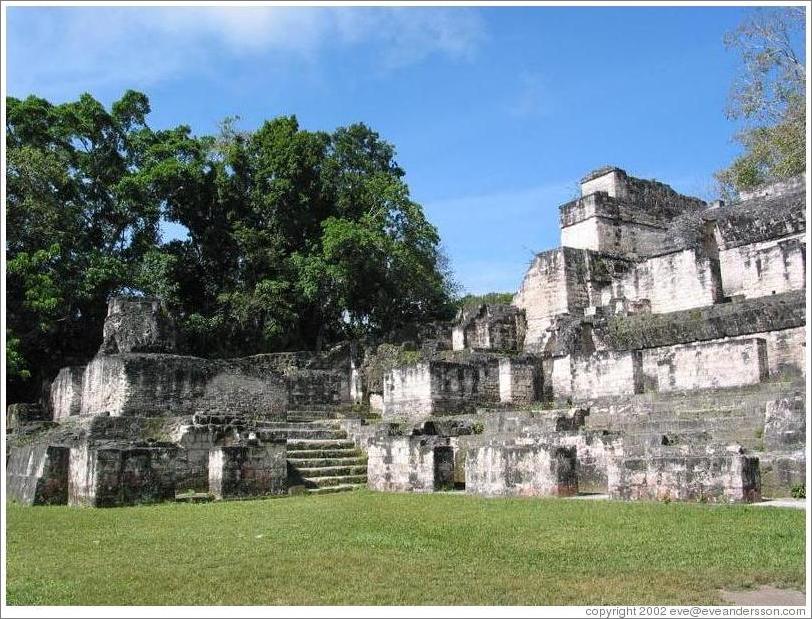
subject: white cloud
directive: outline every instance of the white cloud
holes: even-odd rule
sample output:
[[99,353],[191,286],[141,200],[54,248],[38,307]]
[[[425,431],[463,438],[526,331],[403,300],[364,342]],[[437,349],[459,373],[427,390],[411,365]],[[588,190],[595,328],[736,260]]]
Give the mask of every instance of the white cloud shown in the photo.
[[8,10],[8,63],[10,91],[32,90],[45,94],[78,83],[81,91],[109,84],[146,85],[190,71],[204,71],[221,56],[246,57],[275,52],[291,62],[312,63],[329,50],[342,47],[372,45],[380,70],[392,70],[440,55],[457,60],[470,59],[484,38],[483,22],[477,13],[468,9],[423,8],[367,8],[221,7],[121,7],[113,8],[63,7],[57,8],[13,7]]
[[544,78],[540,74],[533,72],[524,72],[519,75],[519,80],[518,93],[515,98],[508,106],[509,113],[517,117],[524,118],[547,114],[549,111],[549,99],[547,95],[547,88]]

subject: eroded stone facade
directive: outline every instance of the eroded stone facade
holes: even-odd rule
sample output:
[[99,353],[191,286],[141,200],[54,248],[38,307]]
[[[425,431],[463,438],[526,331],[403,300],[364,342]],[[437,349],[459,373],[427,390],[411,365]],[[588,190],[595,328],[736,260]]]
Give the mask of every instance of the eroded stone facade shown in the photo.
[[63,368],[53,380],[48,400],[38,404],[9,406],[7,481],[11,498],[28,504],[61,503],[102,507],[146,503],[206,493],[218,499],[348,490],[364,485],[378,491],[429,492],[458,490],[486,496],[571,496],[580,492],[600,492],[617,499],[752,502],[764,494],[787,495],[806,478],[805,184],[802,178],[742,195],[739,204],[710,204],[678,193],[663,183],[635,178],[611,166],[584,177],[579,198],[559,207],[563,246],[537,254],[510,305],[486,304],[465,308],[453,322],[404,327],[381,342],[347,342],[323,353],[291,352],[221,360],[185,356],[173,319],[160,299],[112,298],[98,356],[85,365]]

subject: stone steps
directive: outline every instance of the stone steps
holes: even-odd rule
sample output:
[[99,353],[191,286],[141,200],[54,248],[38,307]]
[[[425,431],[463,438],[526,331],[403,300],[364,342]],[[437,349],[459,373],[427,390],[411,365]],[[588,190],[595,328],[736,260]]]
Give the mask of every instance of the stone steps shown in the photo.
[[328,428],[333,429],[341,427],[339,420],[312,420],[310,421],[261,421],[256,423],[260,428],[292,430],[302,430],[318,428]]
[[367,457],[353,455],[348,457],[330,458],[326,457],[322,458],[288,458],[288,462],[300,470],[308,468],[329,467],[363,466],[366,471]]
[[303,422],[335,419],[339,417],[339,409],[332,407],[326,406],[324,407],[309,407],[305,409],[296,409],[288,410],[286,415],[287,421],[298,422]]
[[355,448],[354,442],[349,439],[311,439],[295,438],[287,441],[288,453],[303,450],[324,450],[347,449]]
[[339,428],[296,428],[287,430],[287,437],[289,440],[298,439],[343,439],[347,436],[345,432]]
[[365,462],[364,464],[358,465],[324,466],[310,467],[296,467],[303,478],[308,479],[342,476],[366,476],[367,470],[367,466]]
[[362,458],[366,457],[359,454],[362,453],[353,446],[352,447],[340,448],[294,449],[288,448],[288,460],[309,459],[307,460],[318,459],[339,459],[355,457]]
[[361,475],[341,475],[317,477],[304,477],[305,487],[309,489],[312,488],[320,488],[343,485],[359,485],[366,484],[367,480],[367,474]]
[[289,423],[287,444],[289,473],[295,481],[304,486],[308,493],[318,494],[329,492],[340,492],[365,486],[367,481],[367,457],[337,424],[329,421],[311,421],[304,423]]
[[367,484],[346,484],[308,489],[308,493],[313,495],[328,494],[351,491],[365,488]]

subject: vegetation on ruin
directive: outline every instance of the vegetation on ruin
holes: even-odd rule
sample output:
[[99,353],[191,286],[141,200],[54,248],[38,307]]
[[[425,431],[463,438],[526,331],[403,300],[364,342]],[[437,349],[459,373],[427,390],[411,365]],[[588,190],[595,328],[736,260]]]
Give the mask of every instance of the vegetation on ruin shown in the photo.
[[[131,292],[162,296],[179,319],[190,353],[208,356],[240,356],[281,350],[314,349],[343,338],[384,333],[405,323],[453,317],[453,285],[440,249],[437,230],[426,220],[421,206],[412,199],[393,147],[363,123],[341,127],[332,132],[302,130],[294,116],[269,119],[254,132],[239,131],[233,118],[225,121],[218,136],[195,136],[187,125],[157,131],[149,126],[150,103],[144,94],[128,91],[108,109],[87,93],[76,101],[55,105],[41,98],[7,98],[8,186],[7,213],[7,355],[10,401],[37,398],[40,380],[53,377],[58,367],[86,362],[97,350],[109,295]],[[175,222],[188,230],[187,238],[162,242],[161,221]]]
[[726,37],[725,43],[729,48],[739,51],[743,67],[732,88],[727,117],[741,122],[743,127],[735,138],[743,146],[743,153],[726,169],[716,174],[723,188],[730,192],[750,189],[761,184],[789,178],[805,171],[806,143],[806,78],[804,50],[804,36],[805,14],[803,7],[780,7],[760,10],[756,15],[743,23]]
[[681,604],[719,603],[718,588],[739,588],[769,583],[802,589],[804,585],[804,511],[755,507],[561,500],[487,499],[462,495],[381,494],[362,491],[346,494],[196,505],[180,504],[96,510],[61,507],[8,507],[7,595],[9,604],[540,604]]
[[515,293],[507,292],[490,292],[483,294],[468,294],[462,297],[456,302],[456,306],[460,309],[470,307],[476,307],[483,304],[511,304]]

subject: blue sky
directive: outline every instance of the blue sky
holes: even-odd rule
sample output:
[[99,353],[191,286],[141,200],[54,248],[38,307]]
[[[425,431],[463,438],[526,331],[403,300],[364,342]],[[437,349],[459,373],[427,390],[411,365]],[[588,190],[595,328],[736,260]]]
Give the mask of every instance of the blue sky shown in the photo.
[[439,230],[458,279],[466,291],[515,290],[533,253],[558,245],[557,206],[575,196],[579,177],[604,163],[617,164],[636,176],[661,180],[684,192],[712,198],[712,172],[726,165],[739,149],[730,139],[736,127],[724,115],[726,98],[739,62],[734,52],[726,50],[721,39],[753,9],[734,7],[697,7],[287,8],[9,7],[7,25],[7,94],[18,97],[35,94],[60,103],[87,91],[108,105],[130,87],[149,94],[153,111],[148,122],[155,127],[190,124],[197,133],[213,132],[223,117],[238,114],[245,130],[279,114],[296,114],[304,128],[329,130],[356,121],[365,121],[395,145],[413,195]]

